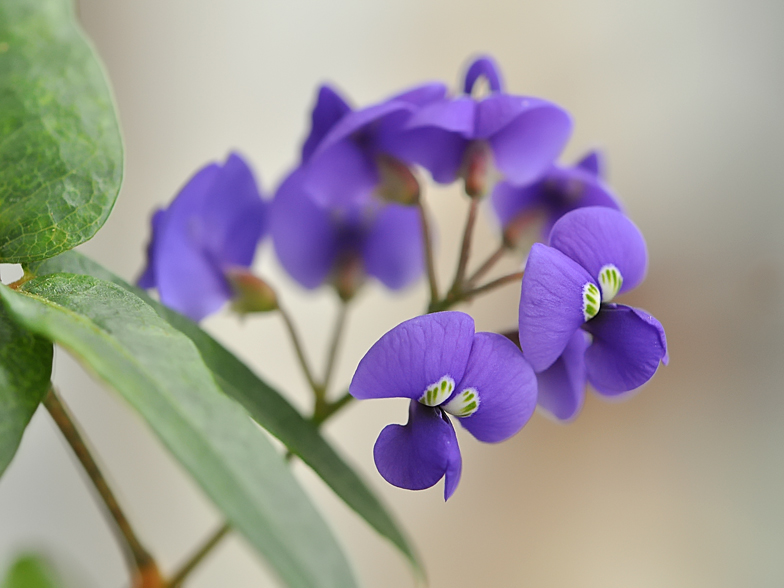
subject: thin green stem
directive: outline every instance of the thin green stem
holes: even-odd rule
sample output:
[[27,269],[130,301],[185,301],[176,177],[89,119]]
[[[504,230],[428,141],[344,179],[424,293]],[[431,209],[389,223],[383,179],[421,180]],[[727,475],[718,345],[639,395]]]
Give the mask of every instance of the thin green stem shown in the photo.
[[450,291],[456,293],[462,290],[467,266],[469,258],[473,233],[478,210],[479,198],[471,198],[469,209],[464,230],[459,259],[454,279]]
[[279,305],[278,310],[287,328],[299,362],[302,370],[315,395],[319,395],[320,387],[314,377],[307,360],[295,326],[289,314],[285,311],[283,307]]
[[156,562],[144,547],[134,531],[91,453],[68,409],[52,386],[42,402],[73,451],[96,490],[114,524],[122,543],[127,563],[133,579],[134,585],[147,587],[160,586],[160,576]]
[[476,288],[462,292],[462,299],[467,300],[471,299],[480,294],[483,294],[509,283],[520,281],[525,273],[522,271],[503,276]]
[[332,339],[330,344],[327,362],[321,389],[326,393],[329,387],[334,370],[338,350],[344,329],[347,315],[348,306],[347,302],[341,299],[338,314],[333,332]]
[[499,246],[466,281],[466,285],[470,288],[474,284],[489,271],[490,271],[495,264],[503,257],[507,250],[507,246],[502,242]]
[[346,392],[345,394],[333,402],[327,402],[314,412],[311,422],[318,427],[352,401],[353,398],[350,393]]
[[426,265],[429,283],[431,302],[439,299],[439,294],[434,261],[434,256],[431,233],[429,225],[428,215],[425,209],[423,201],[420,197],[417,201],[416,205],[420,213],[421,224],[422,228],[422,233]]
[[214,532],[205,542],[180,568],[164,586],[164,588],[178,588],[192,572],[203,560],[221,541],[231,530],[230,523],[224,523],[221,527]]

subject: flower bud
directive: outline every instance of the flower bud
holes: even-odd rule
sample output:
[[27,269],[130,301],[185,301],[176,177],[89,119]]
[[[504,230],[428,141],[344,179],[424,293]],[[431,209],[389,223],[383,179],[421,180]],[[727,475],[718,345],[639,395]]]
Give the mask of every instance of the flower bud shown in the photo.
[[240,314],[244,314],[276,310],[278,306],[276,293],[265,281],[243,268],[232,268],[226,272],[226,276],[235,294],[231,304],[232,310]]
[[402,205],[412,205],[418,202],[420,195],[420,187],[416,178],[408,166],[394,157],[384,154],[379,154],[376,159],[380,177],[380,182],[376,189],[377,194],[385,200]]
[[343,301],[347,301],[352,298],[364,282],[366,277],[361,256],[354,254],[348,254],[341,257],[336,264],[334,271],[333,282],[338,294]]
[[481,197],[488,192],[495,180],[495,173],[492,156],[492,153],[488,144],[482,141],[474,141],[467,148],[464,156],[462,172],[462,176],[465,182],[465,191],[470,197],[474,198]]

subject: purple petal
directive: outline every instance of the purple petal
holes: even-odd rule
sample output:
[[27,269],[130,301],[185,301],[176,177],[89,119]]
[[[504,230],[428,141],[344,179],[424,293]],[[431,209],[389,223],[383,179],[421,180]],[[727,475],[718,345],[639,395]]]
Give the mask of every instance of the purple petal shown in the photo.
[[425,128],[436,128],[458,134],[467,139],[473,139],[476,113],[476,102],[469,97],[460,97],[440,100],[423,107],[416,111],[407,122],[405,126],[406,130]]
[[591,150],[582,159],[577,162],[575,166],[599,178],[606,178],[606,164],[604,154],[599,150]]
[[585,397],[586,380],[585,353],[588,343],[588,336],[579,328],[572,337],[561,355],[549,368],[537,374],[538,382],[538,405],[555,418],[562,421],[569,421],[576,417],[583,405]]
[[445,85],[437,82],[433,82],[414,87],[390,98],[389,101],[401,101],[416,106],[423,106],[442,99],[446,96],[447,89]]
[[156,241],[159,237],[161,221],[165,215],[165,211],[161,209],[157,209],[151,218],[151,234],[146,253],[147,255],[147,264],[141,275],[137,281],[137,285],[141,288],[148,289],[157,287],[157,282],[155,274]]
[[322,284],[328,276],[335,262],[337,251],[337,234],[330,217],[329,211],[316,205],[308,195],[303,186],[303,168],[297,168],[280,186],[270,207],[270,230],[276,254],[279,260],[288,273],[305,288],[314,288]]
[[421,276],[424,270],[424,250],[420,215],[416,208],[390,204],[379,213],[369,231],[363,247],[363,259],[366,272],[380,280],[384,285],[391,289],[399,289],[408,285]]
[[429,171],[436,182],[447,184],[455,180],[461,168],[465,151],[469,142],[459,133],[449,131],[434,127],[428,128],[422,127],[385,137],[383,150],[403,161],[420,165]]
[[491,205],[504,229],[511,223],[520,217],[544,205],[544,196],[539,182],[525,186],[517,186],[506,181],[497,183],[490,198]]
[[456,395],[466,388],[474,389],[479,399],[479,405],[475,412],[469,416],[459,418],[459,422],[477,439],[484,442],[500,442],[516,434],[528,421],[534,412],[537,396],[536,375],[515,344],[505,337],[494,333],[477,333],[475,337],[465,374],[456,388]]
[[660,362],[667,364],[668,360],[666,339],[663,328],[655,318],[641,310],[621,305],[603,305],[598,315],[583,326],[594,338],[585,355],[588,379],[592,386],[603,395],[612,396],[633,390],[648,381],[654,374]]
[[446,476],[444,497],[447,501],[454,492],[459,482],[462,465],[462,461],[455,433],[452,424],[439,408],[427,407],[414,400],[410,404],[408,424],[404,425],[389,425],[383,429],[374,446],[374,458],[378,471],[387,482],[398,487],[413,490],[419,490],[431,487],[437,483],[442,477]]
[[310,158],[321,141],[336,123],[352,110],[346,102],[334,89],[327,85],[322,85],[319,90],[318,97],[311,116],[311,130],[302,148],[302,162],[306,163]]
[[513,183],[523,185],[534,181],[544,173],[564,148],[571,133],[572,123],[568,113],[556,105],[537,99],[525,99],[524,106],[515,118],[492,133],[485,130],[480,133],[480,127],[492,128],[508,114],[499,109],[499,113],[481,108],[494,97],[480,103],[480,116],[477,127],[477,135],[487,137],[492,149],[496,167]]
[[360,361],[349,387],[349,392],[357,399],[397,397],[405,397],[417,400],[423,395],[427,388],[445,376],[450,376],[456,384],[463,377],[474,338],[474,320],[466,313],[450,311],[421,316],[403,322],[382,336],[370,349]]
[[267,228],[267,214],[266,205],[261,198],[253,173],[245,161],[237,153],[231,153],[219,172],[206,196],[199,216],[210,226],[203,232],[203,245],[222,268],[233,266],[249,267],[253,260],[258,243]]
[[489,56],[482,56],[473,61],[466,72],[463,91],[467,94],[471,94],[474,86],[479,77],[484,77],[487,81],[492,92],[502,92],[504,85],[500,69],[494,59]]
[[588,283],[595,283],[585,270],[558,250],[538,243],[532,246],[523,275],[519,311],[519,340],[525,356],[535,371],[540,372],[549,367],[562,353],[575,332],[585,320],[583,309],[583,288]]
[[324,207],[349,207],[367,201],[379,180],[377,166],[369,154],[357,144],[347,139],[331,145],[327,150],[318,149],[305,168],[304,188],[316,203]]
[[586,269],[594,279],[598,279],[600,272],[605,265],[614,265],[620,272],[623,281],[619,291],[624,292],[633,288],[643,280],[647,269],[648,260],[646,244],[640,231],[622,212],[605,207],[587,207],[574,210],[561,217],[554,226],[550,235],[550,245],[561,251]]

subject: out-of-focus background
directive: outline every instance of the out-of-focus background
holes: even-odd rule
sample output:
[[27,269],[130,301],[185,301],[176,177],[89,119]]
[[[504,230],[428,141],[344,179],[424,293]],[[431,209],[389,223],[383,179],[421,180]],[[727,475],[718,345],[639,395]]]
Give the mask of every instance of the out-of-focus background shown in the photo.
[[[196,168],[237,148],[251,160],[268,194],[295,161],[318,83],[332,81],[361,106],[415,83],[438,78],[456,86],[468,57],[488,51],[501,63],[509,91],[549,98],[572,111],[577,129],[562,160],[570,162],[595,145],[607,150],[610,181],[648,240],[651,262],[648,280],[624,301],[646,308],[665,324],[672,362],[634,397],[612,405],[591,396],[578,420],[564,427],[538,414],[517,437],[499,446],[484,445],[458,431],[465,464],[462,482],[454,498],[444,505],[441,486],[415,494],[388,486],[375,471],[370,451],[382,426],[405,419],[405,400],[356,403],[327,426],[326,433],[390,505],[422,552],[432,586],[549,587],[776,587],[784,585],[784,203],[781,175],[784,167],[784,4],[779,0],[565,0],[535,1],[400,0],[396,2],[276,0],[79,0],[80,19],[102,56],[116,95],[126,146],[126,179],[115,211],[103,230],[82,250],[125,278],[134,278],[142,266],[151,210],[166,203]],[[220,521],[218,514],[121,400],[92,381],[63,351],[56,352],[55,378],[95,447],[141,535],[166,570],[172,570]],[[38,413],[0,487],[0,569],[21,549],[42,549],[82,587],[126,586],[123,560],[79,471],[44,412]],[[296,469],[344,544],[364,587],[403,587],[415,584],[402,559],[332,495],[305,467]],[[205,325],[306,410],[309,400],[280,323],[274,316],[240,322],[225,312]],[[423,309],[426,288],[421,284],[397,298],[371,285],[351,312],[337,380],[346,385],[362,353],[386,330]],[[321,360],[336,306],[330,291],[305,293],[282,273],[267,242],[260,251],[258,269],[278,285],[307,337],[308,353]],[[193,588],[276,586],[263,562],[237,537],[226,540],[192,577]],[[443,284],[451,275],[467,203],[455,189],[431,189],[427,195],[439,225],[439,268]],[[514,326],[519,288],[512,286],[469,307],[482,331]],[[495,247],[495,226],[486,210],[478,232],[476,261]]]

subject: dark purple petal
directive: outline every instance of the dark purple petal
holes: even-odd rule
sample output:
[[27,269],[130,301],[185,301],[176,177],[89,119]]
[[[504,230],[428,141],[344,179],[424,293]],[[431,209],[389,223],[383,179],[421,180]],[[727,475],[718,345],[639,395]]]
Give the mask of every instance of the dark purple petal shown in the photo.
[[447,184],[455,180],[461,168],[465,151],[469,143],[461,134],[434,127],[423,127],[385,136],[383,144],[383,151],[392,155],[403,161],[420,165],[429,171],[436,182]]
[[497,183],[492,193],[490,202],[503,228],[523,215],[544,205],[544,195],[539,182],[525,186],[516,186],[507,181]]
[[374,160],[366,151],[349,139],[334,144],[327,150],[318,149],[305,168],[304,187],[311,198],[319,205],[328,208],[344,208],[363,203],[370,197],[379,180],[378,170]]
[[593,336],[593,341],[585,355],[588,379],[592,386],[603,395],[612,396],[633,390],[648,381],[654,374],[660,362],[667,363],[668,359],[666,339],[663,328],[655,318],[641,310],[621,305],[610,304],[604,305],[596,317],[585,324],[583,328]]
[[435,82],[420,85],[393,96],[388,100],[389,102],[396,101],[401,101],[416,106],[422,106],[444,98],[446,94],[447,90],[446,86],[441,83]]
[[504,87],[503,79],[498,66],[494,59],[489,56],[482,56],[473,61],[466,72],[463,91],[467,94],[471,94],[474,86],[479,77],[484,77],[487,81],[492,92],[502,92]]
[[306,163],[310,158],[321,141],[336,123],[352,110],[345,100],[331,87],[326,84],[320,87],[316,102],[311,115],[311,130],[302,148],[302,163]]
[[[459,422],[477,439],[484,442],[500,442],[516,434],[528,421],[534,412],[537,396],[536,375],[515,344],[505,337],[494,333],[476,333],[465,374],[456,388],[455,396],[459,396],[462,391],[468,388],[472,389],[479,400],[478,409],[469,416],[459,418]],[[441,407],[449,411],[448,403]]]
[[366,273],[375,277],[390,289],[399,289],[408,285],[421,276],[424,270],[424,247],[422,241],[422,229],[419,211],[414,207],[389,204],[377,215],[367,234],[362,253]]
[[141,275],[137,281],[137,285],[141,288],[148,289],[157,287],[157,282],[155,274],[156,241],[160,232],[160,226],[165,214],[165,210],[157,209],[151,218],[151,234],[146,253],[147,255],[147,264]]
[[349,392],[358,399],[398,397],[405,397],[417,400],[422,397],[427,388],[445,376],[450,376],[456,384],[463,377],[474,338],[474,320],[466,313],[450,311],[421,316],[403,322],[382,336],[370,349],[360,361],[349,387]]
[[608,265],[613,265],[620,271],[622,282],[619,293],[632,289],[644,279],[648,262],[647,248],[641,232],[622,212],[605,207],[586,207],[574,210],[561,217],[554,226],[550,235],[550,245],[565,254],[585,268],[593,278],[598,280],[602,268]]
[[538,243],[531,248],[522,282],[519,316],[519,340],[525,356],[535,371],[540,372],[549,367],[562,353],[575,332],[585,321],[583,306],[583,289],[587,283],[596,284],[585,270],[558,250]]
[[270,230],[276,254],[279,260],[288,273],[298,282],[306,288],[314,288],[322,284],[328,276],[335,262],[337,253],[337,235],[328,210],[317,206],[308,195],[303,186],[303,171],[299,167],[280,186],[270,207]]
[[578,415],[584,403],[587,380],[585,362],[585,352],[588,345],[588,335],[579,328],[569,341],[561,356],[547,369],[537,374],[538,384],[538,405],[555,418],[562,421],[570,421]]
[[586,154],[583,158],[576,163],[575,167],[578,167],[599,178],[606,178],[606,164],[604,154],[599,150],[592,150]]
[[[569,113],[555,105],[541,100],[530,98],[521,98],[523,106],[515,117],[501,127],[498,122],[509,116],[503,109],[491,109],[484,106],[495,98],[491,97],[479,104],[479,118],[477,122],[477,135],[487,137],[493,153],[496,167],[503,173],[510,182],[522,185],[532,182],[542,175],[558,156],[566,144],[571,133],[572,123]],[[499,128],[491,133],[486,129]],[[505,97],[500,94],[497,98]]]
[[374,447],[374,458],[378,471],[387,482],[398,487],[413,490],[427,489],[435,484],[446,475],[444,496],[447,501],[454,492],[459,482],[462,466],[462,462],[456,436],[452,424],[439,408],[427,407],[414,400],[410,404],[408,423],[404,426],[392,424],[384,428],[378,438]]
[[231,153],[221,168],[206,196],[199,216],[208,226],[203,233],[202,241],[205,248],[222,269],[233,266],[249,267],[253,260],[258,243],[267,228],[267,213],[266,206],[260,195],[253,173],[244,160],[237,153]]

